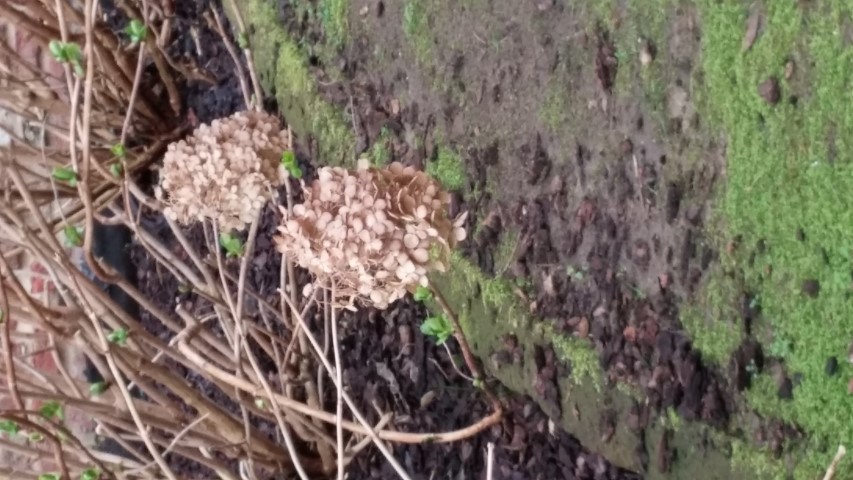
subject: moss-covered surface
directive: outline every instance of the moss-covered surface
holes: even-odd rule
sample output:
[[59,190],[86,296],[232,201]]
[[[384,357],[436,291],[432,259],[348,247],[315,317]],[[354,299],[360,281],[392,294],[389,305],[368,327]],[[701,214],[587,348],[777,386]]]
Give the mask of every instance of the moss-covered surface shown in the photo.
[[[307,57],[295,42],[290,39],[277,21],[278,16],[272,2],[261,0],[249,0],[239,3],[243,14],[251,28],[250,43],[253,49],[259,77],[269,92],[274,93],[280,111],[298,135],[311,136],[317,140],[320,155],[329,164],[335,165],[353,161],[355,142],[351,127],[342,112],[321,99],[309,70]],[[328,6],[330,22],[334,20],[334,25],[340,25],[343,20],[335,20],[336,5],[348,5],[344,0],[329,0],[323,3]]]
[[[849,46],[851,3],[840,1],[822,2],[819,9],[792,2],[767,2],[754,6],[764,12],[761,32],[751,49],[744,54],[740,48],[749,11],[741,5],[701,2],[706,26],[703,38],[704,69],[707,79],[709,107],[728,136],[728,179],[722,212],[731,236],[740,235],[744,252],[737,252],[725,259],[728,265],[743,268],[747,283],[756,289],[764,319],[772,332],[765,342],[766,349],[783,357],[788,371],[803,374],[790,402],[779,400],[769,378],[748,392],[749,405],[766,415],[779,416],[803,426],[813,438],[821,438],[829,448],[809,456],[810,467],[798,470],[798,478],[814,478],[814,474],[827,466],[838,444],[853,444],[853,422],[837,420],[853,418],[853,405],[846,387],[853,370],[844,360],[853,334],[851,287],[853,220],[853,201],[847,193],[853,186],[853,91],[849,82],[853,64],[853,51]],[[780,102],[772,105],[759,95],[758,86],[773,76],[780,84]],[[843,368],[835,377],[823,373],[828,357],[838,357]],[[818,280],[821,289],[814,299],[802,291],[803,281]],[[763,241],[767,249],[751,262],[747,253]],[[849,471],[853,465],[848,458],[841,471]],[[790,61],[793,69],[786,79],[786,63]]]
[[435,159],[427,162],[426,169],[427,173],[438,180],[443,186],[449,190],[461,190],[467,187],[468,181],[464,166],[459,155],[448,148],[443,146],[438,148],[437,154]]

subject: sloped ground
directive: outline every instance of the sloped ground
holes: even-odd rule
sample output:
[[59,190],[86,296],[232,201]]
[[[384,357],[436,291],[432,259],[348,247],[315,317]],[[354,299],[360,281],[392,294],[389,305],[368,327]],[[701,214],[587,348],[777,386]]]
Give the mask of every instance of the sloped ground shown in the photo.
[[[567,378],[598,371],[582,345],[591,345],[608,382],[615,382],[649,408],[623,409],[593,422],[595,432],[573,431],[595,450],[607,450],[611,432],[650,428],[658,421],[673,427],[694,419],[712,427],[705,439],[723,431],[736,439],[724,453],[750,476],[814,478],[828,465],[836,446],[853,438],[835,419],[849,417],[847,346],[853,334],[850,312],[850,203],[846,198],[851,118],[848,113],[851,13],[843,2],[811,3],[679,1],[597,2],[590,6],[547,0],[536,2],[305,0],[249,3],[248,12],[264,12],[254,39],[271,47],[258,56],[267,81],[276,86],[280,107],[315,140],[312,152],[332,164],[361,152],[377,163],[395,159],[422,166],[459,192],[460,207],[473,211],[476,234],[466,256],[487,273],[515,283],[499,293],[521,299],[541,321],[569,367],[555,376],[541,354],[529,353],[535,364],[512,387],[530,391],[551,416],[571,417],[579,404],[561,397]],[[696,446],[676,445],[672,456],[664,435],[651,446],[647,437],[633,465],[665,475],[669,458],[696,457]],[[508,352],[483,324],[471,328],[484,333],[477,351],[502,367]],[[284,38],[271,32],[280,25],[287,29]]]

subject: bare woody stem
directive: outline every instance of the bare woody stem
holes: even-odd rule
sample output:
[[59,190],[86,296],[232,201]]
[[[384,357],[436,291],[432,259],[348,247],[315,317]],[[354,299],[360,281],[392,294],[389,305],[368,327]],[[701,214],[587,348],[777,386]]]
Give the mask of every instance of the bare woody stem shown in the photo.
[[472,352],[457,315],[451,307],[438,287],[431,283],[431,288],[438,303],[452,323],[454,328],[454,336],[459,344],[464,359],[475,380],[479,381],[482,385],[483,390],[489,398],[495,411],[502,414],[503,408],[501,402],[488,387],[484,381],[484,377],[480,368]]

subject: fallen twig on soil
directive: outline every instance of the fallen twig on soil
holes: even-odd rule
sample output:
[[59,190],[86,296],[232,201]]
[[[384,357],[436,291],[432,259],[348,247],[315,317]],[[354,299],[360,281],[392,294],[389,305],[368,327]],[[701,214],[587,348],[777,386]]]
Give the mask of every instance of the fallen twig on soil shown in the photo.
[[846,454],[846,449],[843,445],[839,445],[837,452],[827,470],[822,480],[832,480],[835,474],[838,465]]

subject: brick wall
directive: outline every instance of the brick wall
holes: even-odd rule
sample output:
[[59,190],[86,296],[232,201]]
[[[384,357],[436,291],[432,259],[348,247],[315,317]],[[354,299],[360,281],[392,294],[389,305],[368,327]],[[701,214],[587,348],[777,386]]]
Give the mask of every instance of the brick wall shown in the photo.
[[[25,359],[41,373],[59,375],[53,352],[49,348],[49,340],[46,333],[35,329],[31,324],[17,322],[13,316],[9,321],[16,332],[27,335],[28,340],[15,342],[15,355]],[[24,34],[11,25],[6,25],[0,17],[0,40],[10,46],[33,65],[38,65],[42,71],[57,78],[50,83],[62,94],[63,83],[63,68]],[[45,267],[25,254],[13,259],[14,274],[34,298],[48,305],[59,305],[60,299]],[[38,124],[24,119],[0,108],[0,124],[15,136],[36,145],[41,137]],[[95,445],[94,422],[80,412],[66,407],[64,411],[66,425],[84,444]],[[32,460],[9,451],[0,451],[0,467],[25,471],[51,472],[56,470],[56,466],[50,461],[33,465]],[[71,345],[58,345],[58,354],[68,368],[71,375],[79,379],[84,380],[85,356]],[[8,148],[11,138],[0,129],[0,148]],[[11,399],[0,396],[0,408],[12,408]],[[47,147],[60,148],[64,146],[46,137]],[[41,405],[28,401],[27,409],[38,409]],[[66,122],[69,120],[53,118],[52,122]],[[0,245],[1,251],[8,252],[8,246]],[[10,65],[7,60],[0,58],[0,63]]]

